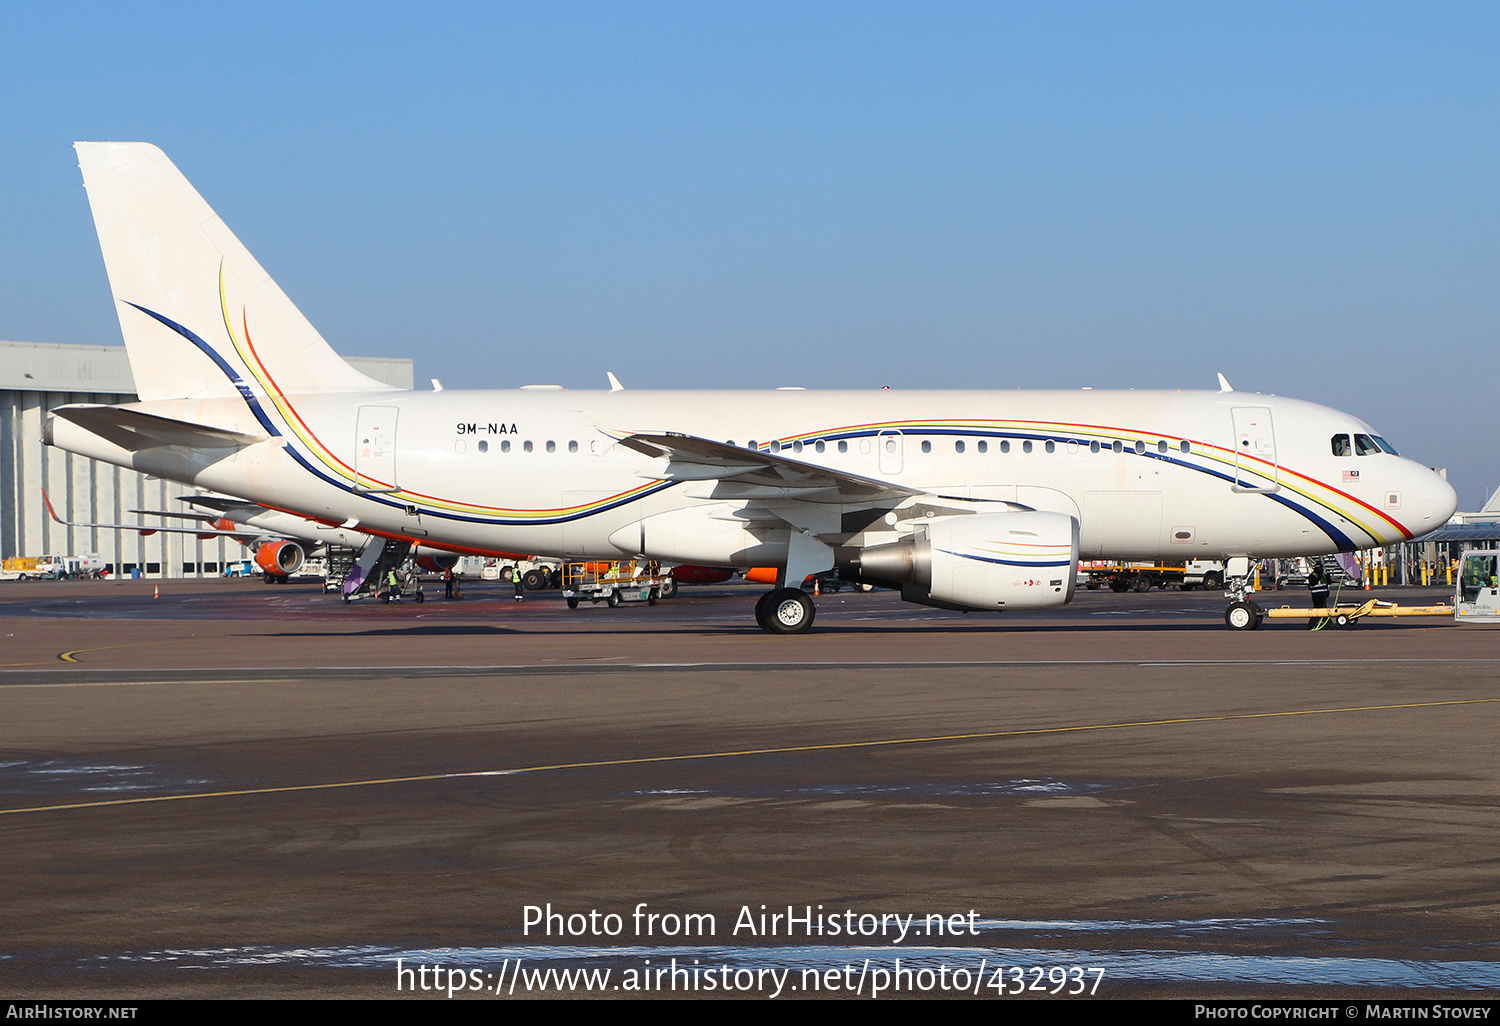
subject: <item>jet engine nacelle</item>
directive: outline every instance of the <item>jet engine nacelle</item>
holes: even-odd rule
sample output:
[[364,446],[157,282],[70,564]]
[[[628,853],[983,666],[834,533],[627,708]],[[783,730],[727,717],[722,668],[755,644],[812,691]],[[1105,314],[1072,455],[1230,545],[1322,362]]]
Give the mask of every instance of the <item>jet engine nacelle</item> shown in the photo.
[[416,564],[421,570],[431,573],[439,573],[457,566],[460,556],[455,553],[447,553],[439,550],[419,549],[415,560]]
[[300,569],[305,559],[305,551],[296,541],[283,540],[264,543],[258,549],[255,556],[255,564],[269,574],[280,576],[290,576]]
[[671,569],[670,573],[673,578],[683,584],[696,585],[709,585],[727,582],[733,577],[734,573],[730,568],[713,567],[694,564],[681,564]]
[[1021,511],[945,518],[927,524],[902,541],[864,549],[858,554],[857,570],[862,578],[900,584],[904,600],[942,607],[968,609],[1034,609],[1061,606],[1072,599],[1077,577],[1079,526],[1075,518],[1055,512]]

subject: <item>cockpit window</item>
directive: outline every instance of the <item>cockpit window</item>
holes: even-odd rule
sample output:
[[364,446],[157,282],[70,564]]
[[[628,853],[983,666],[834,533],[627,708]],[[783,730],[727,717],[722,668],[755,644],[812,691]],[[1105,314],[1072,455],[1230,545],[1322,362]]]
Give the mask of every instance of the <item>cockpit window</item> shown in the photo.
[[1356,456],[1365,456],[1381,452],[1380,448],[1370,436],[1363,434],[1354,434],[1354,439]]
[[1399,455],[1390,443],[1381,436],[1373,436],[1374,441],[1376,442],[1380,449],[1389,454],[1395,456]]
[[1342,434],[1333,435],[1331,440],[1332,454],[1338,457],[1346,457],[1352,454],[1350,439],[1348,435]]

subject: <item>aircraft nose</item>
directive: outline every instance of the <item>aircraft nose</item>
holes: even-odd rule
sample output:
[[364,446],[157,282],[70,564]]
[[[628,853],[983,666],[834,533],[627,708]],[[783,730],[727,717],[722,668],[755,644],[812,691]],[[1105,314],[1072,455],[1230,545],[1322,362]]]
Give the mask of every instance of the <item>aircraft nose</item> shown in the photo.
[[1458,502],[1456,491],[1448,481],[1426,467],[1420,467],[1417,481],[1413,481],[1412,494],[1417,500],[1413,505],[1414,516],[1407,526],[1415,536],[1419,537],[1442,527],[1456,511]]

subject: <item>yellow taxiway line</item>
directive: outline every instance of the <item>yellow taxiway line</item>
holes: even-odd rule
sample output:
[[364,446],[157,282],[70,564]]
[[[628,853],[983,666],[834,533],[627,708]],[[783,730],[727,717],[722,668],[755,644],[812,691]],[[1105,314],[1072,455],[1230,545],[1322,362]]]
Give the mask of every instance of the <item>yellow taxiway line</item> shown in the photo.
[[924,744],[1202,723],[1490,704],[1500,702],[1500,698],[1475,699],[1233,714],[981,732],[696,753],[538,765],[505,769],[453,772],[261,788],[138,797],[0,810],[0,816],[89,808],[299,792],[484,777],[505,776],[563,770],[610,767],[889,746]]

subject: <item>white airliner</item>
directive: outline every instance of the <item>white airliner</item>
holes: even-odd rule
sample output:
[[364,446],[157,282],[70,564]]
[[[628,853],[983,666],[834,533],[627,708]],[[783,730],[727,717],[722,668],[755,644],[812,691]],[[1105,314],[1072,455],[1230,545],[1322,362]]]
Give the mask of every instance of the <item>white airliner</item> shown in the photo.
[[141,402],[119,406],[75,405],[56,408],[47,422],[47,441],[70,451],[313,518],[463,552],[536,552],[591,559],[643,557],[674,563],[781,568],[780,585],[757,603],[757,622],[770,633],[801,633],[815,617],[811,597],[788,585],[825,570],[899,588],[905,600],[947,608],[1004,610],[1058,607],[1072,598],[1079,558],[1229,558],[1230,626],[1253,629],[1261,615],[1244,591],[1250,559],[1346,551],[1406,541],[1443,525],[1457,505],[1454,490],[1430,469],[1402,458],[1360,419],[1312,403],[1229,390],[1191,391],[577,391],[535,387],[504,391],[398,391],[359,374],[340,359],[161,151],[144,143],[80,143],[76,146]]
[[[345,582],[345,593],[354,590],[365,577],[388,539],[333,523],[321,523],[302,516],[273,509],[228,495],[200,494],[178,497],[196,511],[130,510],[134,513],[166,520],[188,520],[198,525],[190,527],[174,527],[161,523],[91,523],[65,520],[55,512],[46,491],[42,491],[44,503],[52,520],[66,527],[135,531],[143,535],[162,533],[192,534],[202,541],[216,537],[231,537],[251,550],[254,562],[269,583],[286,583],[303,565],[309,556],[327,557],[331,545],[355,551],[359,557],[359,572]],[[457,565],[458,554],[428,546],[417,546],[408,550],[419,569],[437,573]],[[405,559],[408,549],[402,548],[400,558]]]

